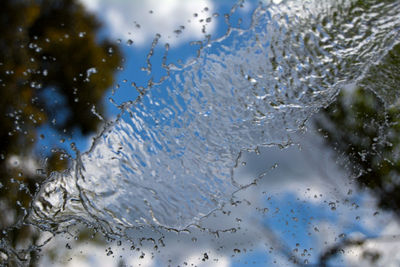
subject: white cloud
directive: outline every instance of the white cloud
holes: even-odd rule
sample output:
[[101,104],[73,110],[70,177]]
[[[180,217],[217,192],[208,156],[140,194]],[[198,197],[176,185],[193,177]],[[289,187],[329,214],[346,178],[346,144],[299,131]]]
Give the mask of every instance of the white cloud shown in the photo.
[[93,12],[97,10],[99,7],[99,0],[82,0],[80,1],[84,4],[87,9]]
[[[359,246],[350,247],[348,250],[349,252],[345,254],[345,259],[349,267],[350,266],[394,266],[399,266],[400,262],[400,255],[398,252],[400,249],[400,238],[399,240],[400,227],[398,223],[394,221],[392,221],[383,227],[380,237],[368,239],[363,245]],[[370,256],[374,253],[379,253],[379,257],[374,263],[368,256],[368,252]]]
[[[216,27],[216,22],[213,20],[214,6],[211,0],[167,0],[163,1],[153,0],[142,1],[136,0],[129,1],[123,0],[110,1],[104,0],[81,0],[82,3],[91,11],[99,15],[106,23],[113,38],[119,38],[125,41],[132,39],[136,45],[149,45],[157,33],[161,34],[161,42],[173,44],[181,43],[190,40],[198,40],[204,38],[203,25],[205,25],[207,33],[212,33]],[[211,22],[206,22],[207,18],[211,18]],[[177,35],[177,30],[183,31]],[[193,16],[197,12],[197,17]]]
[[12,155],[7,158],[7,167],[13,169],[18,169],[22,171],[23,173],[31,175],[38,175],[37,171],[39,167],[38,163],[33,155],[31,157],[30,155],[26,156],[24,156]]

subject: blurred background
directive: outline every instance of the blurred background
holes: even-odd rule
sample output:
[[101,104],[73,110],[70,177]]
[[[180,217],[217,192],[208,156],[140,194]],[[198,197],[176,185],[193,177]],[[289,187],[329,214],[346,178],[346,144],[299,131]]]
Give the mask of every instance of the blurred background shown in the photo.
[[[151,79],[158,80],[166,74],[165,69],[155,64],[148,75],[149,51],[164,52],[164,46],[155,48],[153,39],[159,32],[163,38],[161,44],[170,43],[169,60],[178,65],[196,57],[198,46],[188,45],[189,41],[202,40],[209,34],[216,37],[225,34],[227,27],[223,13],[229,13],[235,1],[118,1],[38,0],[34,1],[2,0],[0,4],[0,110],[0,239],[0,264],[6,266],[164,266],[168,265],[227,266],[294,266],[298,265],[329,266],[398,266],[400,258],[397,254],[400,239],[400,109],[398,100],[400,79],[400,45],[391,46],[385,55],[354,87],[341,90],[335,101],[310,118],[304,127],[293,135],[294,145],[280,148],[262,147],[256,151],[244,152],[235,171],[238,180],[252,182],[256,177],[257,183],[231,198],[236,200],[203,221],[203,229],[236,229],[229,231],[206,233],[192,229],[191,234],[162,232],[164,247],[160,241],[149,241],[150,229],[139,229],[135,235],[143,244],[132,244],[131,240],[107,238],[95,228],[79,224],[66,231],[49,233],[25,221],[32,199],[43,181],[53,172],[66,171],[78,152],[89,149],[93,137],[102,130],[105,124],[115,118],[122,103],[135,100]],[[244,1],[230,19],[245,28],[250,25],[252,12],[257,6],[257,1]],[[364,1],[349,1],[351,12],[366,7]],[[184,26],[193,16],[197,21]]]

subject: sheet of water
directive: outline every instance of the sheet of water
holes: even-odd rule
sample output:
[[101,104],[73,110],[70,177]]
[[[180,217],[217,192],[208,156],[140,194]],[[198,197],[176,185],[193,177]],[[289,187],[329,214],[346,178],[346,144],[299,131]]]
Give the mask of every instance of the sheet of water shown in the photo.
[[110,122],[98,137],[89,151],[79,155],[68,172],[55,174],[46,181],[35,198],[28,220],[44,228],[61,227],[78,220],[96,225],[111,233],[124,234],[125,230],[135,226],[152,225],[182,230],[227,202],[235,191],[240,190],[245,184],[233,178],[232,173],[241,151],[255,150],[260,146],[283,146],[290,143],[290,134],[302,127],[307,119],[321,108],[332,102],[341,89],[351,87],[367,73],[370,67],[377,63],[399,39],[400,21],[400,1],[367,1],[362,5],[355,5],[356,0],[326,1],[284,1],[278,4],[271,3],[263,4],[254,11],[252,25],[246,29],[231,27],[225,36],[210,42],[201,52],[195,62],[179,70],[169,69],[170,76],[159,85],[155,85],[138,99],[126,102],[121,108],[121,113],[115,121]]

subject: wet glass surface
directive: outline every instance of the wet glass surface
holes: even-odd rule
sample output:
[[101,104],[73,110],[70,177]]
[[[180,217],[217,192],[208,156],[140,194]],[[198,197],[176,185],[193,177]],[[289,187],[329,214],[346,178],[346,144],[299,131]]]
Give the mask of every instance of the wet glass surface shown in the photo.
[[400,2],[392,0],[379,1],[331,0],[287,1],[167,1],[45,0],[27,1],[3,0],[0,4],[0,83],[1,87],[0,198],[0,265],[9,266],[355,266],[398,266],[400,258],[397,252],[400,248],[400,106]]

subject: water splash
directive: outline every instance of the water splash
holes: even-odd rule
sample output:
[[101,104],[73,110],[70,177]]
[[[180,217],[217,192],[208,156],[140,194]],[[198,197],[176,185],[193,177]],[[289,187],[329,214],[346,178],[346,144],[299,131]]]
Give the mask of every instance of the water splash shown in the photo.
[[55,173],[43,186],[33,202],[29,220],[43,227],[61,226],[78,220],[101,226],[108,232],[122,233],[132,227],[144,225],[155,225],[178,229],[182,229],[195,222],[230,199],[233,192],[243,187],[240,181],[234,181],[232,174],[238,156],[242,150],[253,150],[262,145],[284,145],[290,142],[290,132],[297,131],[312,114],[333,101],[340,90],[359,81],[373,64],[377,63],[398,40],[400,23],[400,3],[396,1],[366,1],[362,3],[344,1],[288,1],[278,4],[265,4],[254,10],[252,26],[248,29],[230,28],[225,36],[208,44],[194,63],[180,70],[169,70],[171,75],[160,84],[154,86],[137,101],[126,102],[121,108],[121,113],[117,119],[109,124],[98,137],[89,151],[79,156],[67,173]]

